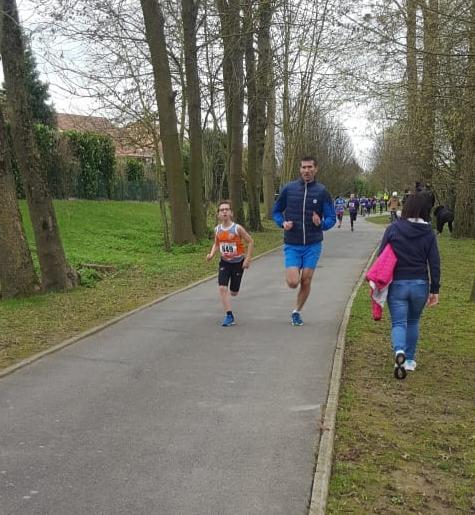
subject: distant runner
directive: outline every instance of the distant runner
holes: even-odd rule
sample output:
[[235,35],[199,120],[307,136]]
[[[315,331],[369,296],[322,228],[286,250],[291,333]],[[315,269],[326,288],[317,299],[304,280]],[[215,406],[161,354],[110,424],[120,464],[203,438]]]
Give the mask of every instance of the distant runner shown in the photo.
[[354,229],[354,222],[356,221],[358,212],[359,204],[358,200],[355,198],[355,194],[351,194],[347,204],[348,212],[349,210],[351,232],[352,231],[353,233]]
[[337,196],[335,200],[334,204],[336,215],[338,222],[338,226],[336,227],[340,228],[342,224],[343,217],[345,208],[345,201],[341,196]]

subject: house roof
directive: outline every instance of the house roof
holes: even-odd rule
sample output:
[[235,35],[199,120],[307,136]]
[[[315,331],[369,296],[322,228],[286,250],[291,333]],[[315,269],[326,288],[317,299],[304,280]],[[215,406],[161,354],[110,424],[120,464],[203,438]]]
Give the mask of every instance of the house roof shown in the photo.
[[123,157],[151,158],[155,157],[153,143],[150,137],[146,135],[146,130],[143,128],[138,132],[139,121],[129,127],[117,127],[109,120],[103,117],[79,115],[62,113],[57,113],[56,117],[58,129],[62,131],[70,130],[74,130],[82,132],[90,131],[111,136],[116,146],[116,156]]
[[101,133],[106,133],[112,136],[117,129],[114,126],[109,120],[103,117],[79,115],[62,113],[57,113],[56,115],[58,128],[63,131],[68,130],[89,131]]

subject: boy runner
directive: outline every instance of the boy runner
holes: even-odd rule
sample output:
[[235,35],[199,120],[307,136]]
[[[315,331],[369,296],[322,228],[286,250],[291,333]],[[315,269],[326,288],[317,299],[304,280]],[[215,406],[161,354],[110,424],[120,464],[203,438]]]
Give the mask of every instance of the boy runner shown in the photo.
[[[235,325],[235,319],[231,307],[231,296],[237,296],[239,291],[242,278],[243,270],[249,267],[251,259],[254,243],[252,238],[242,226],[233,222],[233,214],[231,208],[231,204],[229,200],[225,200],[218,203],[218,219],[220,223],[215,229],[215,239],[209,254],[206,256],[206,260],[210,261],[219,249],[221,257],[219,264],[218,283],[218,288],[220,297],[225,314],[225,316],[221,325],[225,327]],[[247,245],[247,250],[244,256],[245,251],[242,239]]]

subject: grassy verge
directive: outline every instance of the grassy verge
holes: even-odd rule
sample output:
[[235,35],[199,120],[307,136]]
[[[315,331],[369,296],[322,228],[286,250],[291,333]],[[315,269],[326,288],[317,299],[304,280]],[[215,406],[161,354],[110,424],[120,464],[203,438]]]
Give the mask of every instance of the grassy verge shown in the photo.
[[426,310],[423,316],[416,371],[409,374],[405,382],[393,379],[393,366],[390,345],[390,326],[387,308],[382,322],[372,322],[367,284],[362,285],[354,304],[347,333],[344,369],[337,420],[337,433],[328,507],[328,514],[355,513],[405,514],[410,513],[432,514],[471,513],[475,512],[475,347],[472,340],[475,330],[475,303],[468,303],[475,269],[475,240],[458,241],[445,235],[438,238],[442,261],[442,286],[439,306]]
[[[88,277],[89,287],[81,287],[66,293],[53,293],[38,295],[24,299],[0,301],[0,369],[9,366],[22,359],[52,346],[76,334],[198,280],[216,273],[218,262],[206,263],[205,256],[211,246],[211,240],[204,240],[195,244],[172,248],[172,252],[165,252],[162,247],[159,210],[157,205],[152,203],[118,202],[56,201],[55,206],[62,237],[68,260],[78,268],[85,263],[112,265],[117,270],[96,282],[93,276]],[[270,223],[265,223],[265,231],[253,234],[255,241],[255,256],[279,245],[282,240],[281,232]],[[22,204],[27,236],[34,250],[31,227]]]

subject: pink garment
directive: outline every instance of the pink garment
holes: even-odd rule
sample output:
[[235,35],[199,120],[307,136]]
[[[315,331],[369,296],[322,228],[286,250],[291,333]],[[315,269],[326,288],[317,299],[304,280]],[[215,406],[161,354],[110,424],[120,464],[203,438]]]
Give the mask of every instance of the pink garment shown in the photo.
[[378,257],[371,266],[366,275],[366,279],[369,283],[370,287],[370,294],[372,301],[372,313],[374,321],[382,319],[383,307],[386,300],[389,286],[393,279],[394,270],[397,263],[397,258],[393,250],[392,246],[388,243]]

